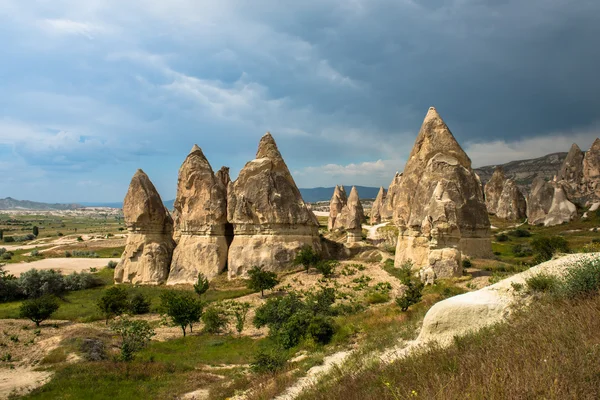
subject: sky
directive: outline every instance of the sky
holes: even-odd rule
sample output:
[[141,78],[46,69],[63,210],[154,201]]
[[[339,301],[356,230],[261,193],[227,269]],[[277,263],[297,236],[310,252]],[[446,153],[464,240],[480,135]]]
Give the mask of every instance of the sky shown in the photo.
[[48,202],[122,201],[131,177],[139,167],[146,171],[165,200],[175,198],[178,169],[195,142],[202,148],[215,172],[223,165],[231,167],[232,178],[255,156],[258,140],[270,130],[299,187],[344,185],[388,186],[395,172],[403,168],[428,107],[434,105],[477,167],[566,151],[574,141],[585,151],[600,133],[600,23],[600,0],[307,0],[296,2],[277,0],[236,1],[232,0],[0,0],[0,196]]

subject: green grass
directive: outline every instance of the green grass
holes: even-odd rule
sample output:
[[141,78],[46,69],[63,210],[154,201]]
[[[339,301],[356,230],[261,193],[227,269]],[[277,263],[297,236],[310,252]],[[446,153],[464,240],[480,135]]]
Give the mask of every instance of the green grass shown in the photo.
[[[104,286],[96,288],[72,292],[68,293],[63,300],[60,300],[60,309],[51,317],[54,319],[67,320],[79,322],[91,322],[103,319],[96,306],[98,300],[103,294],[106,289],[112,286],[114,269],[104,268],[97,273],[103,279]],[[212,287],[203,296],[204,300],[209,301],[216,301],[240,297],[254,292],[244,287],[226,287],[222,290]],[[156,310],[160,304],[160,296],[164,291],[173,290],[173,287],[159,286],[142,286],[122,285],[129,289],[131,293],[142,293],[150,299],[151,303],[151,310]],[[19,309],[21,301],[5,303],[0,304],[0,319],[15,318],[19,318]]]

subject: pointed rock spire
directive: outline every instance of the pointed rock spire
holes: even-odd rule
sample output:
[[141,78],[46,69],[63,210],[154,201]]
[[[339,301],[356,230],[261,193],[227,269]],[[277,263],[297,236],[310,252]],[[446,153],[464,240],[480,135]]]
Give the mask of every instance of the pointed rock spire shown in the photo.
[[347,239],[348,243],[362,241],[362,225],[364,218],[364,211],[360,201],[357,189],[353,186],[352,188],[346,204],[336,219],[334,229],[344,229],[347,233]]
[[123,204],[124,219],[129,232],[123,254],[119,263],[115,269],[114,278],[116,283],[150,284],[161,284],[167,280],[174,244],[172,237],[173,221],[164,205],[158,192],[146,174],[140,168],[133,176]]
[[583,172],[584,180],[589,188],[593,191],[595,191],[596,197],[600,197],[600,139],[596,138],[589,150],[586,153],[583,162]]
[[506,179],[502,166],[497,166],[490,180],[486,184],[484,189],[485,195],[485,202],[488,214],[495,215],[497,211],[498,203],[502,194],[505,185]]
[[389,221],[393,219],[396,198],[398,194],[398,189],[400,188],[400,184],[402,177],[403,173],[396,172],[394,177],[388,188],[385,198],[384,204],[381,210],[381,217],[383,221]]
[[370,217],[370,224],[375,225],[381,223],[382,219],[382,210],[384,206],[386,195],[384,187],[380,187],[379,191],[372,205]]
[[328,220],[328,230],[331,231],[333,230],[335,225],[335,221],[337,217],[341,212],[343,208],[347,202],[347,198],[345,190],[343,186],[336,185],[332,197],[330,201],[330,208]]
[[557,181],[565,180],[575,185],[579,185],[583,176],[583,166],[584,154],[576,143],[573,143],[569,151],[567,156],[563,162],[557,176]]
[[222,166],[218,172],[217,170],[216,176],[224,185],[227,188],[231,180],[229,172],[230,168],[225,166]]

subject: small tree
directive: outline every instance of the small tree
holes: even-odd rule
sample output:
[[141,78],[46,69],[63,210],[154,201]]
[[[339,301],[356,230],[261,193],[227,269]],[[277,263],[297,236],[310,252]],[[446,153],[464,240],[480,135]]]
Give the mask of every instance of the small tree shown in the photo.
[[331,277],[334,273],[337,266],[339,266],[339,262],[335,260],[323,260],[318,262],[315,266],[315,267],[323,276],[327,278]]
[[229,303],[230,311],[234,316],[236,320],[236,330],[240,335],[243,330],[248,312],[250,308],[250,303],[244,302],[242,303],[233,301]]
[[49,318],[54,312],[58,310],[59,306],[58,302],[53,297],[47,296],[46,296],[24,301],[21,305],[20,310],[20,317],[29,319],[39,326],[41,322]]
[[135,353],[146,347],[151,338],[155,333],[147,321],[141,320],[132,320],[124,318],[111,324],[111,330],[121,336],[121,343],[120,347],[121,353],[121,359],[124,361],[130,361],[134,358]]
[[188,292],[171,290],[163,293],[161,296],[161,306],[166,315],[169,316],[173,323],[181,327],[184,338],[186,335],[186,330],[189,325],[191,332],[194,323],[199,321],[202,315],[203,309],[203,305],[201,301]]
[[293,261],[293,265],[296,266],[302,265],[308,274],[309,269],[315,266],[320,261],[320,257],[318,253],[316,253],[312,247],[308,245],[304,245],[297,254]]
[[136,293],[131,299],[129,306],[129,311],[133,314],[137,315],[141,314],[145,314],[149,312],[151,305],[151,301],[145,296],[141,293]]
[[37,226],[33,226],[32,232],[35,237],[37,237],[39,234],[39,228]]
[[252,290],[261,291],[261,297],[264,297],[264,290],[271,289],[279,283],[276,273],[262,270],[262,267],[255,266],[247,272],[250,278],[247,284],[247,287]]
[[3,240],[3,230],[0,230],[0,240]]
[[128,294],[125,288],[117,286],[113,286],[105,291],[101,298],[97,301],[97,306],[105,317],[107,326],[109,320],[111,317],[123,314],[129,307]]
[[209,288],[209,283],[207,278],[201,273],[198,274],[197,282],[198,283],[194,284],[194,289],[196,293],[198,296],[202,296]]
[[410,306],[417,303],[421,300],[422,296],[422,291],[424,286],[423,283],[414,279],[407,279],[402,282],[407,286],[407,288],[403,295],[395,300],[397,304],[401,309],[403,311],[407,311]]
[[228,325],[227,310],[220,304],[213,304],[204,311],[202,315],[202,320],[204,323],[204,331],[208,333],[214,334],[219,333]]

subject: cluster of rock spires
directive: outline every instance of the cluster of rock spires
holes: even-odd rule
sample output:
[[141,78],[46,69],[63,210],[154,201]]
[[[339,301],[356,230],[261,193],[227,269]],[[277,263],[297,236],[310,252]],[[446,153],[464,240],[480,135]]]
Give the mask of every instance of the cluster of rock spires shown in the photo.
[[352,187],[350,194],[347,198],[344,186],[336,186],[330,204],[330,212],[328,220],[328,229],[331,231],[337,231],[344,230],[347,235],[347,243],[354,243],[362,240],[362,223],[365,218],[363,208],[356,187]]
[[502,167],[497,167],[489,182],[485,186],[485,201],[488,213],[496,216],[500,218],[512,221],[519,221],[526,218],[527,206],[526,200],[514,181],[505,177]]
[[270,270],[278,270],[290,264],[299,248],[308,245],[320,251],[317,219],[304,202],[296,185],[271,135],[267,133],[260,141],[256,159],[247,163],[235,181],[231,183],[228,167],[223,167],[215,174],[201,149],[195,145],[180,168],[173,221],[147,175],[139,169],[133,177],[123,207],[124,216],[129,233],[125,250],[115,272],[115,283],[166,284],[194,283],[200,271],[210,279],[228,268],[229,277],[244,275],[248,269],[258,265]]

